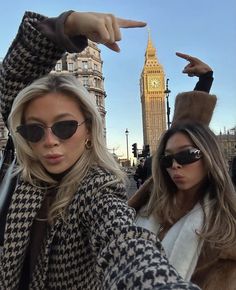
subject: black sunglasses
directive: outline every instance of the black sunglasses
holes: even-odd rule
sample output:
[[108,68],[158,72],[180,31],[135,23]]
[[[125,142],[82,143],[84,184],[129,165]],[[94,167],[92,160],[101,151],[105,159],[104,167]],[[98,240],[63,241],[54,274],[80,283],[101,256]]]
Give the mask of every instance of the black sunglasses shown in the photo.
[[77,122],[79,121],[73,120],[63,120],[65,121],[60,121],[55,123],[50,127],[48,127],[44,125],[36,123],[28,124],[24,124],[17,127],[16,132],[20,134],[23,138],[30,142],[34,143],[38,142],[44,137],[45,133],[45,129],[50,128],[54,135],[59,138],[63,140],[65,140],[71,137],[75,134],[76,131],[78,126],[80,126],[88,120],[85,120],[80,123]]
[[195,148],[191,148],[177,153],[176,154],[166,155],[161,156],[160,161],[161,165],[166,168],[168,168],[172,166],[173,162],[173,160],[176,160],[177,163],[181,165],[191,164],[192,163],[197,161],[202,158],[202,154],[200,150]]

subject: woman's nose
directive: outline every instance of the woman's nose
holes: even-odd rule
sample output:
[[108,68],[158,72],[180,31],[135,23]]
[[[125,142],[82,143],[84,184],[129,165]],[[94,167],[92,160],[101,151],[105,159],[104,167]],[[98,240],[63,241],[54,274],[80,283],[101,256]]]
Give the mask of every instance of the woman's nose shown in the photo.
[[45,128],[44,134],[45,132],[44,138],[44,142],[46,146],[55,146],[53,145],[58,144],[59,140],[57,136],[54,135],[51,129],[52,128]]
[[179,168],[182,166],[174,159],[173,158],[172,165],[171,167],[174,168]]

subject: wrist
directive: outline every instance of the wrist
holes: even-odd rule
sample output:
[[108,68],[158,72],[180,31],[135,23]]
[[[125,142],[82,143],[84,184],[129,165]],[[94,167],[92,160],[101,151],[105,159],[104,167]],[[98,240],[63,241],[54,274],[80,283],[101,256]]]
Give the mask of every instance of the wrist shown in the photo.
[[[74,21],[76,13],[77,15],[78,13],[79,12],[71,11],[70,15],[69,13],[65,20],[64,25],[64,32],[67,36],[71,37],[75,35],[76,35],[76,26]],[[77,31],[77,36],[78,34],[78,29]]]
[[213,72],[214,71],[211,70],[207,71],[203,73],[202,72],[199,76],[199,78],[204,78],[213,77]]

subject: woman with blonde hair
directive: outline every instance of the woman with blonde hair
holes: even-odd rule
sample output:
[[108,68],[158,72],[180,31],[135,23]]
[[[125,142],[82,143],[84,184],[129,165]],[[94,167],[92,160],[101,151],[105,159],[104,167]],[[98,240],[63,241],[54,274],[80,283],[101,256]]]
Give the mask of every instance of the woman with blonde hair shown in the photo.
[[133,224],[135,214],[133,210],[127,206],[124,175],[106,148],[103,137],[102,122],[95,104],[90,95],[74,77],[67,75],[45,75],[50,72],[65,51],[81,51],[86,47],[87,38],[102,43],[114,51],[120,51],[116,41],[121,40],[120,27],[142,27],[146,23],[118,18],[110,14],[90,13],[81,13],[69,11],[56,18],[48,18],[28,11],[24,16],[19,31],[2,64],[0,79],[1,110],[4,119],[8,124],[15,145],[18,164],[18,182],[12,195],[7,214],[4,236],[4,242],[0,259],[0,289],[67,289],[97,289],[200,289],[191,283],[185,282],[168,262],[162,251],[160,243],[152,233]]
[[216,137],[208,126],[195,122],[178,122],[163,134],[156,152],[153,157],[152,170],[153,185],[150,197],[146,205],[138,212],[137,224],[153,231],[162,242],[169,261],[185,279],[192,281],[204,290],[220,289],[225,290],[234,290],[236,285],[236,193],[230,178],[224,157]]

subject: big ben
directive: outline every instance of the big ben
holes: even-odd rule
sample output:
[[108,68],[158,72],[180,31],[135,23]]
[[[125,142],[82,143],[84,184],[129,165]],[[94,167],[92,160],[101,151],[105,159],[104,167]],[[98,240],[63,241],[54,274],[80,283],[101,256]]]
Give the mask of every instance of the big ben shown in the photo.
[[158,142],[162,133],[166,130],[166,119],[165,96],[165,78],[164,71],[162,65],[158,61],[155,46],[154,48],[149,31],[148,42],[147,47],[145,55],[145,63],[142,72],[140,82],[141,99],[142,109],[143,131],[144,145],[149,145],[151,154],[156,150]]

